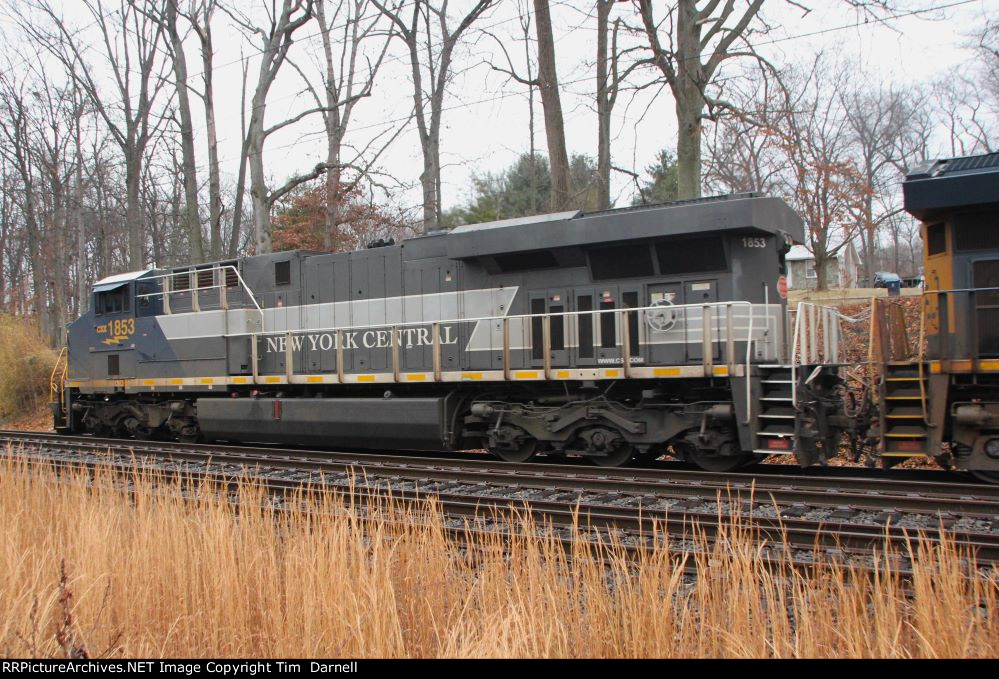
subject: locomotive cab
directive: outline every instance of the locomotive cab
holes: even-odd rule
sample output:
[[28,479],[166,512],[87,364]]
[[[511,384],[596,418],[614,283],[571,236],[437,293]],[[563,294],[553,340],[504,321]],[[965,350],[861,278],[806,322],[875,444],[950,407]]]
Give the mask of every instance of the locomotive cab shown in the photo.
[[914,170],[903,183],[906,210],[922,222],[926,289],[923,295],[921,320],[927,342],[917,361],[928,375],[925,381],[925,414],[931,452],[941,456],[947,452],[943,445],[949,444],[949,463],[994,482],[999,481],[999,153],[933,161]]

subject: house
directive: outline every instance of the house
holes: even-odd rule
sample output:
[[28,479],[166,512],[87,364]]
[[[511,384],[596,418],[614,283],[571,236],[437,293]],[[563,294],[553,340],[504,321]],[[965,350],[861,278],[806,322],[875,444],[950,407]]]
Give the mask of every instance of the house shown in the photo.
[[[829,258],[826,271],[826,288],[849,288],[856,287],[862,265],[858,252],[851,241],[835,255]],[[815,290],[818,286],[814,255],[804,245],[794,245],[785,257],[788,269],[787,280],[789,289],[802,290]]]

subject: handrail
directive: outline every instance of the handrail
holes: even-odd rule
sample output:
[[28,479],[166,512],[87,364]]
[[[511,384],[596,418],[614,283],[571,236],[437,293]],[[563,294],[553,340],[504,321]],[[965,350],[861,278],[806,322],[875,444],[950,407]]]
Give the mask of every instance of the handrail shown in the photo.
[[800,329],[802,313],[804,302],[799,302],[795,317],[795,325],[792,343],[792,348],[790,356],[791,372],[792,407],[797,409],[797,372],[796,368],[797,364],[797,353],[799,341]]
[[[177,272],[144,277],[136,281],[141,282],[162,279],[171,279],[176,276],[187,274],[196,276],[201,271],[213,271],[213,280],[216,280],[215,272],[220,272],[231,269],[235,274],[239,285],[245,289],[252,304],[260,315],[261,323],[261,332],[265,331],[265,320],[264,313],[258,302],[252,290],[246,283],[236,266],[230,265],[222,265],[209,268],[196,269],[186,272]],[[135,295],[136,299],[142,298],[162,296],[168,301],[170,295],[189,292],[196,293],[200,291],[220,289],[220,296],[225,310],[227,310],[226,297],[226,289],[231,286],[226,285],[224,276],[218,276],[220,283],[207,286],[196,286],[181,290],[162,290],[158,292]],[[196,300],[196,296],[191,298]]]
[[[746,397],[747,417],[744,424],[749,424],[753,421],[751,392],[752,380],[750,379],[750,368],[752,355],[751,350],[754,341],[752,336],[753,328],[753,320],[754,316],[751,311],[749,315],[749,326],[747,332],[745,373],[746,389]],[[767,326],[765,332],[769,332],[769,313],[766,314],[767,322]],[[769,310],[769,304],[765,304],[765,309]]]
[[[447,320],[419,321],[323,328],[302,328],[294,330],[275,330],[264,332],[239,333],[235,336],[250,336],[251,348],[256,350],[258,338],[284,335],[286,353],[293,342],[289,339],[293,335],[307,333],[337,333],[337,379],[343,383],[343,350],[342,333],[350,331],[388,329],[395,335],[403,328],[432,325],[435,362],[435,379],[439,379],[440,325],[448,323],[474,323],[482,321],[502,321],[503,351],[503,365],[505,380],[510,378],[510,320],[532,321],[541,318],[544,355],[544,376],[551,377],[550,348],[551,344],[550,325],[552,316],[569,317],[589,316],[594,317],[600,314],[615,314],[615,320],[626,326],[617,335],[616,348],[621,350],[621,360],[631,363],[631,340],[628,325],[628,314],[643,314],[652,310],[661,311],[663,306],[561,312],[557,314],[532,314],[463,318]],[[733,354],[736,341],[746,341],[745,369],[748,377],[753,355],[756,307],[762,306],[744,300],[670,306],[671,310],[682,312],[688,309],[702,309],[702,321],[714,315],[713,311],[725,307],[728,318],[725,327],[727,333],[725,363],[732,367],[737,363]],[[713,324],[709,322],[708,327],[702,325],[700,342],[705,349],[701,365],[714,367],[713,346],[723,341],[720,335],[722,323]],[[746,326],[739,328],[735,326],[733,308],[748,309]],[[258,352],[252,351],[254,383],[258,380]],[[751,385],[747,379],[747,401],[751,416]],[[399,352],[398,340],[393,336],[394,353]],[[397,359],[393,356],[393,374],[398,370]],[[624,365],[625,376],[631,373],[631,365]],[[744,330],[745,334],[738,340],[732,335]],[[767,305],[762,312],[769,318],[771,309]]]
[[[819,358],[819,349],[817,343],[817,335],[820,324],[823,334],[823,348],[827,354],[834,352],[834,356],[826,355],[822,357],[825,363],[838,363],[839,341],[839,320],[855,323],[864,320],[843,314],[834,308],[803,301],[798,303],[795,318],[794,334],[790,358],[791,368],[792,407],[797,408],[797,373],[799,344],[803,345],[801,351],[803,355],[808,351],[809,358],[813,356],[817,362]],[[808,336],[802,330],[802,317],[809,318],[808,308],[813,310],[810,324],[804,329]],[[805,341],[799,343],[799,336]],[[833,331],[837,336],[830,336]],[[874,320],[872,313],[872,325]]]
[[[938,349],[939,355],[948,358],[950,349],[947,328],[950,321],[949,305],[945,295],[960,293],[970,293],[972,302],[974,301],[974,294],[978,293],[999,292],[999,287],[983,287],[981,288],[963,288],[936,290],[926,290],[921,293],[923,298],[933,295],[937,296],[938,312],[940,316],[938,320],[940,345]],[[973,355],[966,357],[970,359],[980,359],[980,348],[977,348]],[[925,303],[921,319],[925,312]],[[943,296],[943,300],[938,299]]]
[[[63,346],[59,353],[50,375],[50,402],[56,402],[58,395],[58,401],[60,405],[60,411],[66,415],[66,406],[64,396],[64,387],[68,371],[68,364],[67,347]],[[57,380],[56,376],[58,372],[60,376]],[[60,373],[60,365],[62,369]]]
[[[566,317],[590,315],[595,316],[602,314],[616,314],[620,312],[646,312],[654,310],[663,310],[663,306],[645,306],[647,307],[620,308],[585,311],[567,311],[554,314],[525,314],[509,316],[485,316],[413,321],[397,323],[383,323],[346,326],[306,327],[293,330],[294,333],[312,333],[359,330],[395,327],[403,328],[408,327],[426,326],[436,322],[444,324],[451,323],[468,323],[484,321],[521,320],[557,316]],[[671,310],[699,309],[704,307],[717,308],[733,305],[750,310],[749,319],[753,314],[753,307],[761,307],[765,305],[744,301],[731,301],[684,305],[675,305],[667,307]],[[284,334],[286,329],[245,333],[232,333],[230,337],[247,336],[275,336]]]
[[929,425],[928,416],[926,386],[924,383],[925,377],[924,373],[925,329],[926,303],[921,303],[920,308],[920,321],[917,360],[920,395],[921,410],[924,423]]

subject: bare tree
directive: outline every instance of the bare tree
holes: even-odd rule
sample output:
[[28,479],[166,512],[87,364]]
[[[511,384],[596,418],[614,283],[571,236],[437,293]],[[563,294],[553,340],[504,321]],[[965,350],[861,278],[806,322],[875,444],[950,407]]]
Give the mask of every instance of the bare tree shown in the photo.
[[564,122],[561,104],[555,58],[554,40],[549,9],[547,0],[534,0],[535,22],[538,44],[538,80],[544,114],[546,136],[552,182],[551,198],[553,211],[566,210],[570,205],[573,192],[565,135]]
[[999,151],[999,20],[983,16],[981,28],[972,35],[968,45],[975,57],[973,68],[959,67],[941,77],[934,85],[933,94],[942,123],[947,133],[948,152],[953,156]]
[[[718,103],[706,90],[723,62],[733,56],[732,47],[749,28],[763,6],[763,0],[753,0],[737,14],[735,0],[712,0],[699,9],[695,0],[678,0],[667,12],[665,33],[670,42],[664,46],[660,36],[662,30],[661,21],[655,19],[652,0],[638,0],[641,18],[650,46],[652,63],[661,71],[673,94],[678,125],[677,154],[679,195],[682,200],[701,196],[701,145],[702,123],[707,108],[709,116]],[[734,25],[729,28],[724,25],[732,18]]]
[[910,102],[909,93],[881,85],[875,86],[851,84],[840,92],[841,104],[848,121],[862,182],[862,190],[856,212],[858,225],[864,244],[864,262],[868,281],[874,281],[876,243],[879,231],[894,224],[893,220],[902,212],[902,207],[897,201],[897,192],[893,190],[901,181],[907,163],[918,152],[918,139],[913,139],[915,108]]
[[168,37],[167,45],[173,64],[178,107],[182,157],[183,179],[185,202],[185,220],[190,246],[190,256],[197,263],[205,258],[198,197],[198,185],[194,144],[194,136],[189,93],[187,63],[182,36],[178,28],[178,15],[177,0],[167,0],[163,20]]
[[598,203],[603,210],[611,207],[610,192],[610,176],[612,168],[611,139],[611,125],[613,112],[621,86],[630,73],[642,64],[642,60],[634,60],[622,69],[621,64],[622,58],[638,49],[637,47],[620,48],[618,42],[624,23],[620,16],[611,20],[611,11],[615,0],[596,0],[597,24],[596,94],[598,126],[598,151],[597,155],[598,175]]
[[34,311],[38,314],[43,334],[51,336],[53,330],[51,320],[42,310],[46,305],[46,289],[41,245],[43,237],[38,212],[39,201],[35,160],[32,153],[32,118],[30,110],[29,88],[25,82],[18,82],[10,76],[9,71],[0,76],[0,132],[7,143],[0,145],[6,160],[17,174],[19,180],[20,210],[23,223],[27,253],[31,264],[31,295]]
[[[382,15],[376,10],[373,16],[368,13],[369,0],[320,0],[316,6],[316,13],[321,33],[325,66],[322,97],[309,85],[318,107],[323,107],[322,116],[327,139],[327,163],[325,195],[325,229],[324,246],[328,251],[333,249],[339,222],[339,209],[342,196],[362,177],[355,177],[347,186],[343,186],[344,159],[343,155],[345,140],[354,108],[361,99],[370,95],[374,82],[394,33],[377,30]],[[373,58],[367,58],[364,51],[364,42],[379,36],[382,41]],[[361,158],[355,157],[350,164],[357,166],[363,163]],[[334,44],[333,30],[340,32]],[[363,59],[367,66],[363,71],[359,62]],[[332,13],[327,12],[326,4],[332,5]],[[379,151],[372,155],[377,158]]]
[[[50,0],[29,0],[41,15],[43,22],[36,22],[33,16],[22,14],[19,25],[24,32],[50,52],[62,65],[67,74],[86,95],[91,105],[102,120],[123,155],[126,169],[126,220],[128,231],[128,265],[137,269],[145,265],[143,219],[139,196],[145,151],[156,130],[154,107],[165,80],[164,62],[160,58],[160,43],[163,38],[163,23],[158,19],[159,6],[152,0],[120,0],[113,9],[109,0],[80,0],[101,37],[98,46],[67,23]],[[96,47],[102,50],[101,56],[110,75],[111,87],[107,87],[88,63],[85,55]]]
[[771,126],[782,151],[781,159],[787,169],[785,195],[804,220],[806,227],[806,244],[814,256],[818,290],[826,290],[828,280],[827,271],[831,261],[856,236],[857,224],[854,215],[864,188],[862,175],[853,157],[849,129],[850,123],[835,92],[845,89],[849,74],[846,70],[830,70],[820,55],[814,62],[809,72],[791,72],[785,79],[783,110],[775,111],[776,119]]
[[188,21],[199,42],[202,62],[202,80],[203,88],[199,95],[202,99],[206,124],[206,136],[208,156],[209,192],[209,217],[210,251],[211,258],[217,260],[222,257],[222,205],[217,133],[214,99],[214,52],[212,30],[212,23],[217,4],[216,0],[196,0],[184,16]]
[[[441,208],[440,129],[446,87],[452,76],[452,63],[455,49],[463,35],[475,21],[493,4],[494,0],[477,0],[453,30],[449,28],[448,13],[448,0],[444,0],[438,7],[429,0],[411,0],[412,10],[408,21],[403,18],[403,2],[388,6],[377,0],[370,1],[396,25],[398,34],[408,48],[412,77],[414,108],[423,156],[423,170],[420,176],[423,193],[423,231],[434,230],[440,222]],[[421,62],[420,51],[425,51],[426,63]]]
[[485,30],[483,32],[493,38],[504,53],[508,67],[504,67],[489,63],[493,70],[506,74],[515,81],[527,87],[528,93],[528,155],[532,160],[529,169],[529,187],[532,210],[541,210],[536,206],[539,192],[539,184],[536,142],[535,91],[541,85],[536,75],[536,51],[532,49],[531,41],[532,31],[532,13],[530,8],[531,0],[518,0],[517,7],[521,40],[524,51],[524,66],[526,75],[519,75],[503,38]]
[[270,211],[275,200],[299,183],[308,180],[304,176],[283,191],[272,192],[268,190],[264,164],[264,145],[267,137],[276,131],[296,122],[320,109],[310,109],[269,128],[265,127],[265,118],[268,94],[286,60],[293,41],[294,33],[313,18],[314,0],[281,0],[279,9],[277,3],[268,12],[268,25],[263,27],[255,25],[248,17],[231,9],[226,10],[230,17],[251,34],[260,38],[259,66],[257,82],[251,102],[251,108],[245,142],[246,156],[250,171],[250,190],[253,212],[254,238],[257,254],[271,252]]
[[[734,110],[730,102],[720,96],[714,87],[721,65],[728,60],[741,57],[752,58],[767,68],[773,68],[752,48],[752,34],[768,31],[771,27],[760,15],[764,0],[708,0],[699,7],[697,0],[674,0],[669,4],[664,19],[656,19],[652,0],[638,0],[639,12],[650,50],[649,62],[657,68],[673,93],[678,127],[677,150],[680,198],[693,198],[701,196],[701,141],[703,121]],[[869,15],[888,6],[890,0],[841,0],[844,6],[853,7]],[[787,0],[788,4],[809,11],[800,0]]]

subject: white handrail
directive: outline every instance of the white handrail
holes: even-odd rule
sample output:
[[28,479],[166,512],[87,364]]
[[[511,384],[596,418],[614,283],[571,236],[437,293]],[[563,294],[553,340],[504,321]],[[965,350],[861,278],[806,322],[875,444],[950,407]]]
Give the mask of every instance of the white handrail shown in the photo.
[[[798,303],[795,318],[794,333],[790,358],[791,366],[792,407],[797,408],[797,373],[799,342],[799,337],[805,338],[801,325],[803,316],[810,320],[809,326],[803,330],[809,333],[806,339],[808,351],[818,361],[817,331],[821,328],[823,335],[823,343],[826,353],[835,352],[833,356],[826,355],[821,358],[826,363],[838,363],[839,339],[839,320],[854,323],[862,322],[864,318],[847,316],[835,308],[802,301]],[[807,308],[813,309],[813,314],[808,313]],[[830,336],[831,331],[836,335]],[[806,351],[802,347],[802,354]]]
[[[512,316],[495,316],[462,318],[446,320],[419,320],[419,321],[334,327],[302,328],[294,330],[275,330],[267,332],[249,333],[238,333],[231,336],[249,336],[255,345],[258,337],[273,336],[285,336],[304,333],[340,333],[353,331],[391,328],[394,334],[402,328],[432,324],[436,326],[446,323],[476,323],[482,321],[502,321],[507,329],[511,320],[530,321],[536,319],[545,319],[554,316],[565,317],[606,314],[641,313],[653,310],[662,311],[662,306],[649,306],[644,307],[562,312],[557,314],[524,314]],[[745,371],[748,378],[753,359],[753,352],[756,308],[760,305],[745,301],[734,301],[670,306],[670,309],[682,312],[688,309],[714,310],[726,307],[730,314],[733,307],[748,309],[748,322],[744,329],[746,334],[740,338],[734,339],[726,337],[726,345],[731,341],[746,341]],[[713,332],[710,341],[711,346],[721,342],[721,323],[718,323],[717,337]],[[748,408],[751,418],[751,382],[747,380],[746,391]],[[726,354],[725,361],[730,365],[734,364],[734,357]],[[504,333],[504,356],[508,350],[508,341]],[[764,314],[769,318],[770,308],[765,307]],[[710,362],[709,356],[702,356],[702,362]],[[623,333],[619,341],[627,341]],[[623,357],[628,353],[621,347]],[[704,342],[704,336],[698,341]],[[702,326],[702,333],[706,330]],[[733,331],[738,330],[733,326]]]
[[[218,271],[231,270],[235,273],[239,286],[243,287],[247,293],[251,302],[260,315],[261,327],[261,332],[265,332],[265,323],[264,312],[258,303],[252,290],[245,282],[237,267],[230,265],[220,265],[209,268],[195,269],[185,272],[175,272],[146,277],[137,280],[136,282],[148,281],[162,279],[167,279],[186,274],[195,276],[202,271]],[[196,286],[182,290],[162,290],[158,292],[135,295],[136,299],[161,296],[166,297],[170,295],[187,292],[195,293],[204,290],[209,290],[227,288],[224,277],[219,277],[222,279],[220,283],[209,286]]]
[[[292,330],[293,333],[312,332],[327,332],[394,327],[421,326],[433,323],[466,323],[507,319],[511,320],[540,318],[546,316],[559,316],[563,317],[628,312],[646,312],[652,310],[663,310],[663,306],[646,306],[648,307],[621,308],[585,311],[568,311],[555,314],[525,314],[510,316],[492,316],[426,320],[392,323],[364,324],[351,326],[304,328]],[[753,306],[763,306],[746,301],[733,301],[723,302],[669,306],[669,310],[677,310],[715,308],[730,306],[737,306],[750,309],[749,318],[751,324],[753,313]],[[229,336],[254,335],[266,336],[283,334],[289,330],[274,330],[267,332],[263,331],[255,333],[238,333]]]

